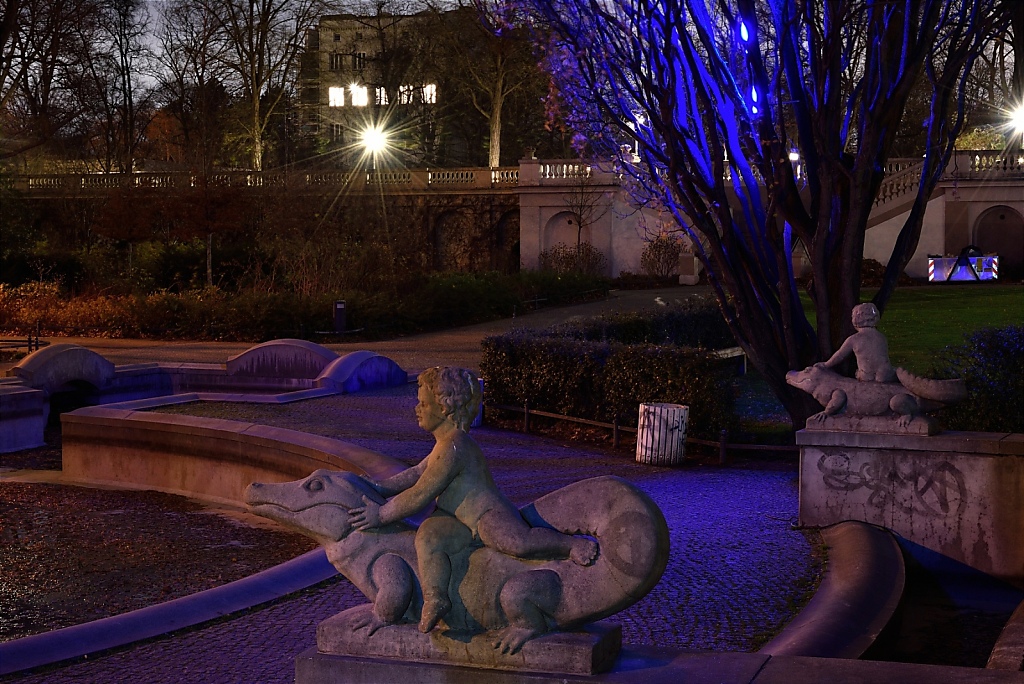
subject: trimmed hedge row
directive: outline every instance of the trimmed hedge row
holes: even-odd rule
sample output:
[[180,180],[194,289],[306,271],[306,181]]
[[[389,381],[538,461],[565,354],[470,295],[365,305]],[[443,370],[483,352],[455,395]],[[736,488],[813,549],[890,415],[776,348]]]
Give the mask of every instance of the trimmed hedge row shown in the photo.
[[623,425],[637,426],[639,404],[643,402],[683,403],[690,406],[690,435],[713,438],[732,421],[732,396],[727,365],[704,350],[674,346],[593,341],[535,335],[526,330],[486,338],[483,342],[482,374],[487,384],[488,399],[491,403],[522,406],[527,400],[531,407],[570,416],[611,422],[616,416]]

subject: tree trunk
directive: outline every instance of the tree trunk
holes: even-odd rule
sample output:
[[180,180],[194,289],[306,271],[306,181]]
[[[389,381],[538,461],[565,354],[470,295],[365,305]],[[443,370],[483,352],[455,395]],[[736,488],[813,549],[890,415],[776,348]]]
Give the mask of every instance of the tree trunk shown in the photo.
[[500,166],[500,150],[501,120],[504,94],[497,90],[492,100],[491,113],[489,119],[490,128],[489,149],[489,167],[494,168]]

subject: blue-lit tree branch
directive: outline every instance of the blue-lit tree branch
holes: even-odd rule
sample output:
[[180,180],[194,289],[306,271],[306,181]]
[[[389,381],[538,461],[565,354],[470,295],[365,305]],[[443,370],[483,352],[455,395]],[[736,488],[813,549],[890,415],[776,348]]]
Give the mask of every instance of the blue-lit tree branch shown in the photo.
[[[849,311],[859,300],[860,264],[867,224],[912,88],[923,79],[932,86],[932,104],[919,194],[895,245],[883,288],[874,300],[883,309],[897,278],[916,248],[927,201],[951,153],[963,119],[962,80],[985,42],[1001,27],[994,0],[507,0],[509,8],[532,25],[564,108],[563,114],[583,149],[612,158],[638,199],[668,212],[695,243],[726,318],[742,347],[796,418],[811,410],[804,397],[785,386],[784,372],[827,356],[850,330]],[[815,326],[804,315],[792,266],[793,245],[798,240],[810,254]],[[788,154],[796,149],[806,174],[798,178]],[[636,157],[620,154],[621,145],[636,140]]]

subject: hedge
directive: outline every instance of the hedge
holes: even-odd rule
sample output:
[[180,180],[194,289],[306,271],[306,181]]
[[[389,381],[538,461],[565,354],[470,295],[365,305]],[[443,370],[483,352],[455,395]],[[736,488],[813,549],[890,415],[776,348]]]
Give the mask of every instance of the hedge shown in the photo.
[[672,345],[626,344],[615,341],[594,341],[526,331],[513,332],[486,338],[482,344],[481,372],[486,382],[488,400],[493,404],[521,406],[528,401],[532,408],[570,416],[610,422],[617,417],[622,425],[637,426],[639,404],[643,402],[683,403],[690,406],[690,434],[710,438],[717,437],[720,430],[729,428],[733,419],[729,366],[706,350]]
[[490,272],[486,273],[441,273],[411,276],[392,290],[368,292],[358,290],[307,296],[286,292],[273,293],[249,290],[233,292],[214,287],[174,292],[162,291],[146,295],[108,295],[67,297],[57,283],[30,283],[13,288],[0,284],[0,332],[23,335],[38,329],[44,335],[84,335],[104,337],[140,337],[175,339],[258,341],[333,330],[333,301],[346,300],[348,330],[362,329],[365,337],[377,337],[468,324],[510,315],[541,302],[549,304],[577,301],[607,294],[607,280],[575,274],[561,275],[529,272],[513,275]]

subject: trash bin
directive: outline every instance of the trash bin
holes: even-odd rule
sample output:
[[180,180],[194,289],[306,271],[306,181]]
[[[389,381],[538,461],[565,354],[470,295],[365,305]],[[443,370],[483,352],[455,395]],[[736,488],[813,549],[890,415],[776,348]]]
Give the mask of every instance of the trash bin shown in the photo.
[[346,302],[343,300],[336,300],[334,306],[334,329],[336,333],[341,333],[345,332],[346,324]]
[[642,403],[639,409],[639,422],[636,453],[636,462],[653,465],[676,465],[682,463],[685,457],[685,443],[688,419],[688,406],[668,403]]

